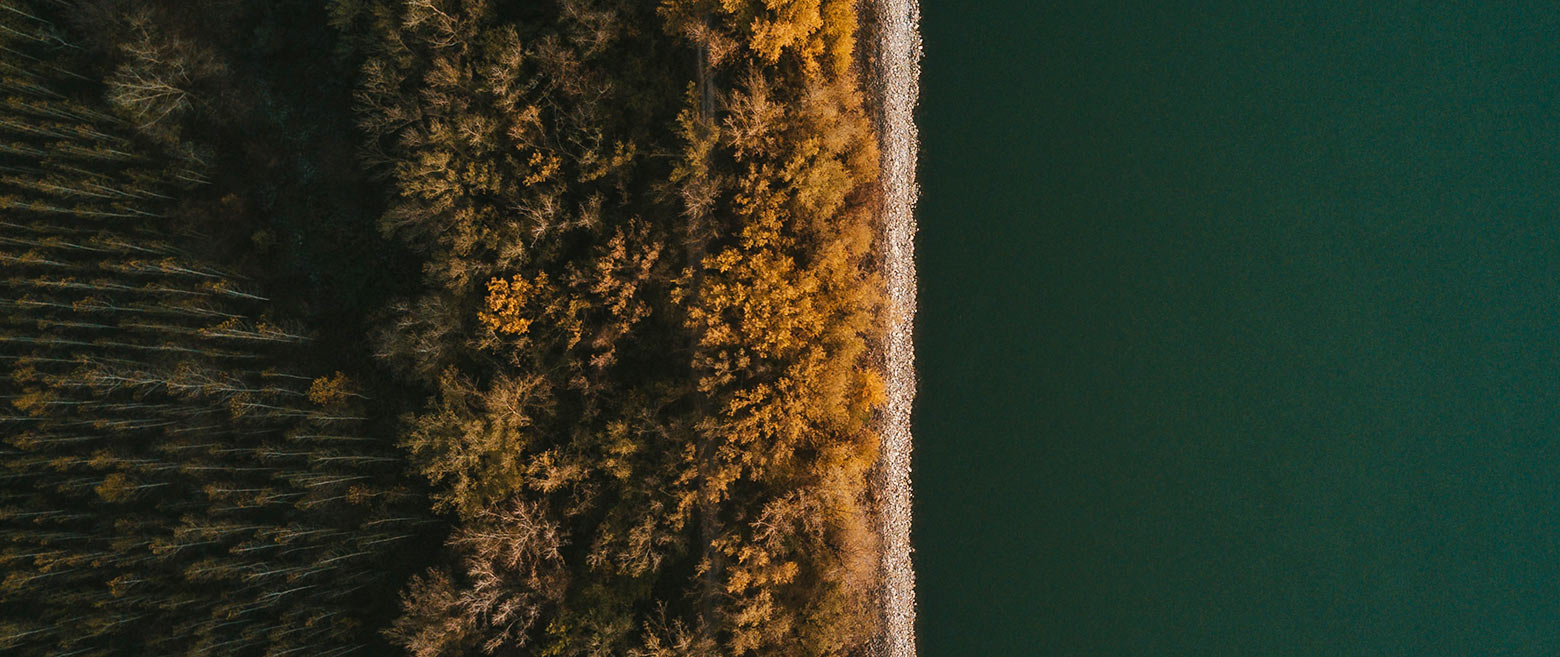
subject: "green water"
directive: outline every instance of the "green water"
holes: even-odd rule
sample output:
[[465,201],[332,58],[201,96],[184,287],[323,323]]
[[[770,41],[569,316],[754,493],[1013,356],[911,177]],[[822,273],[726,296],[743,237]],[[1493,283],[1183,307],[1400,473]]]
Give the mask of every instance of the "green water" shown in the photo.
[[1290,3],[1078,2],[923,0],[926,59],[921,127],[924,134],[916,483],[921,652],[927,657],[1033,655],[1560,655],[1560,132],[1560,5],[1519,3],[1294,2]]

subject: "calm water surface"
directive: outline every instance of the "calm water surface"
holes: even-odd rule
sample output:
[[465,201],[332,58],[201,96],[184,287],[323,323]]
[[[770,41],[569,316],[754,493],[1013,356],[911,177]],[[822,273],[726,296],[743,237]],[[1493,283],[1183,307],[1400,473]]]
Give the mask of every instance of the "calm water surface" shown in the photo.
[[1560,7],[1550,3],[1258,2],[1039,2],[1024,0],[923,0],[926,47],[919,351],[923,378],[917,426],[917,533],[922,654],[928,657],[1032,655],[1560,655]]

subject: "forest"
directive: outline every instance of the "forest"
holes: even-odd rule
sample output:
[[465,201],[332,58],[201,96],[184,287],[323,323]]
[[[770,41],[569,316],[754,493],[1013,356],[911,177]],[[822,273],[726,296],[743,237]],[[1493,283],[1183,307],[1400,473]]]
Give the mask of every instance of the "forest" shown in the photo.
[[0,0],[0,516],[0,653],[22,655],[779,656],[876,655],[882,641],[881,556],[872,473],[879,460],[884,383],[879,342],[888,318],[878,254],[878,147],[868,90],[870,3],[853,0],[210,0]]

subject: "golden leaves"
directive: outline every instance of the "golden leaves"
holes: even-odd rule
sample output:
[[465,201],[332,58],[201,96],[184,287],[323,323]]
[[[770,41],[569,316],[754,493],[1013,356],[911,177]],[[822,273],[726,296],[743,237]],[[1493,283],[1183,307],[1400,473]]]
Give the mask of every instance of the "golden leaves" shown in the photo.
[[315,404],[325,407],[332,407],[339,406],[345,403],[348,397],[354,396],[353,384],[345,373],[339,371],[331,376],[324,376],[314,379],[307,392],[308,399]]
[[558,171],[562,163],[561,159],[556,154],[533,151],[528,161],[529,172],[523,179],[523,184],[529,187],[550,180]]
[[506,279],[499,277],[491,279],[487,284],[486,311],[479,313],[479,319],[493,332],[516,335],[527,334],[533,320],[527,313],[527,305],[539,296],[539,292],[551,290],[546,275],[542,273],[529,281],[519,276]]

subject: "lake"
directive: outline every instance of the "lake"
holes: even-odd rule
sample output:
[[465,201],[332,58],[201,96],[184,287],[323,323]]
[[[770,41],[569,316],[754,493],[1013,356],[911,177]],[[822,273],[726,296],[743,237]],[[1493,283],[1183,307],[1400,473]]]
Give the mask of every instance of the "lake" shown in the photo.
[[1537,3],[1207,3],[924,0],[918,352],[921,380],[916,419],[916,536],[921,654],[927,657],[1031,655],[1560,655],[1560,161],[1560,6]]

